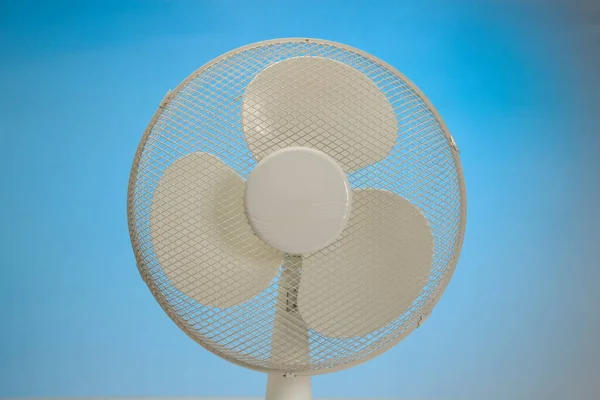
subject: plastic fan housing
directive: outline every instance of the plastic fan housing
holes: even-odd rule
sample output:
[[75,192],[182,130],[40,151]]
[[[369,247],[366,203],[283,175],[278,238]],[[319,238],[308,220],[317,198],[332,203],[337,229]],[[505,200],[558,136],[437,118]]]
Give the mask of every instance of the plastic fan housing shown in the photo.
[[[363,51],[337,43],[313,39],[281,39],[253,44],[227,53],[201,67],[165,96],[142,138],[131,169],[128,196],[128,214],[130,235],[140,274],[163,309],[178,326],[206,349],[232,362],[259,371],[311,375],[346,368],[365,361],[390,348],[423,323],[439,299],[454,272],[462,244],[466,218],[465,186],[456,143],[433,105],[417,87],[393,67]],[[316,169],[314,184],[297,191],[291,181],[308,171],[294,166],[289,154],[281,156],[279,169],[268,165],[273,154],[296,153],[289,148],[309,148],[324,165]],[[320,220],[327,219],[322,237],[313,232]],[[317,186],[328,179],[330,189]]]

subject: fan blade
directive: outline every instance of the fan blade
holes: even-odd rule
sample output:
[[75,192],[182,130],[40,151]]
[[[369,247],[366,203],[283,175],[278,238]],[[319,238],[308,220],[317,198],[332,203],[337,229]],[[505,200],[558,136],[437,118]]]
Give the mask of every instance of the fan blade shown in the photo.
[[318,252],[304,258],[298,301],[299,311],[309,328],[321,334],[331,337],[346,337],[363,336],[389,324],[406,312],[419,295],[428,280],[433,260],[433,235],[427,220],[418,207],[398,195],[385,190],[363,189],[353,191],[353,212],[346,227],[338,241]]
[[386,157],[394,146],[397,135],[397,120],[393,109],[386,96],[367,75],[344,63],[320,57],[306,57],[291,58],[274,64],[266,68],[251,81],[244,94],[242,109],[242,126],[249,147],[258,162],[272,152],[289,146],[303,146],[312,147],[327,153],[339,163],[347,173],[374,163]]
[[167,168],[160,180],[153,199],[150,220],[154,251],[164,272],[175,288],[203,305],[224,308],[230,307],[250,299],[265,289],[276,275],[285,255],[270,247],[255,235],[246,219],[243,202],[245,182],[235,171],[211,154],[199,152],[181,157]]

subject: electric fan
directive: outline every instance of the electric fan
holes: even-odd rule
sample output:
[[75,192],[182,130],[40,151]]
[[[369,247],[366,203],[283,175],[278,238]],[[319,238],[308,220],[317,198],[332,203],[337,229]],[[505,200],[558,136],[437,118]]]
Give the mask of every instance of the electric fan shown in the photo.
[[311,399],[310,376],[347,368],[367,360],[390,348],[424,322],[445,288],[456,265],[462,243],[466,216],[465,188],[457,146],[436,110],[419,89],[393,67],[362,51],[341,44],[315,39],[279,39],[249,45],[225,54],[200,68],[165,96],[143,136],[132,165],[128,193],[128,215],[130,235],[139,271],[161,307],[182,330],[206,349],[238,365],[268,373],[267,399]]

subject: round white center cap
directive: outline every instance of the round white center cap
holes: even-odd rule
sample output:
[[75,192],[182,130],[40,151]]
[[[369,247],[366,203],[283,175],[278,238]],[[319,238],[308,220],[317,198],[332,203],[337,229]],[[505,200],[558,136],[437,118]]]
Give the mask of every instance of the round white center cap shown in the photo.
[[245,205],[249,221],[256,234],[273,247],[290,254],[302,254],[314,252],[328,245],[337,239],[347,223],[351,207],[351,190],[344,171],[333,159],[321,151],[304,147],[290,147],[273,152],[263,159],[251,173],[246,184]]

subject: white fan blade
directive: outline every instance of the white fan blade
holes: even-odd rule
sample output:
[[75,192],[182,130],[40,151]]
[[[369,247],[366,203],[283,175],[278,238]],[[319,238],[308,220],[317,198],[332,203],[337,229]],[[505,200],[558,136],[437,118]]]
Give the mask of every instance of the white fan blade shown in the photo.
[[249,147],[258,162],[273,151],[290,146],[303,146],[312,147],[327,153],[339,163],[347,173],[374,163],[386,157],[394,145],[397,137],[397,120],[392,107],[384,93],[364,74],[356,69],[340,62],[324,58],[307,56],[293,58],[276,63],[263,70],[251,81],[244,94],[242,110],[242,126]]
[[250,299],[265,289],[276,275],[284,255],[266,244],[254,234],[246,219],[243,202],[245,182],[235,171],[211,154],[199,152],[181,157],[167,168],[160,180],[153,199],[150,220],[154,251],[165,274],[178,290],[204,305],[222,308],[230,307]]
[[331,337],[346,337],[363,336],[389,324],[406,312],[424,287],[429,277],[433,259],[433,237],[428,221],[419,209],[404,198],[385,190],[363,189],[353,191],[353,213],[339,240],[321,251],[304,257],[298,301],[299,311],[309,328],[321,334]]

